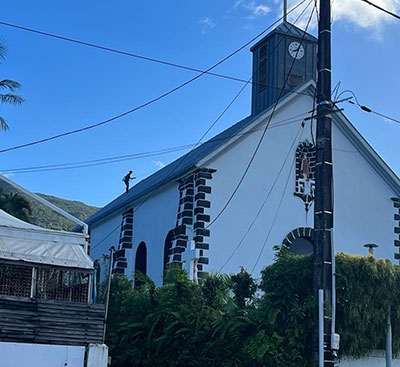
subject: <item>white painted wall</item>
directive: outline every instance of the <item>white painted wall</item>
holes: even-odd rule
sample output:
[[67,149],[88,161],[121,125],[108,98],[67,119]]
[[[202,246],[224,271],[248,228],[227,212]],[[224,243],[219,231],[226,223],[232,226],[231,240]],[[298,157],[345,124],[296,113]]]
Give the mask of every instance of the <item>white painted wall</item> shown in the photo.
[[[84,367],[84,362],[85,346],[70,346],[48,345],[38,344],[12,343],[0,342],[0,367],[22,367],[26,366],[33,367]],[[100,365],[96,367],[106,367],[106,365]]]
[[[335,203],[335,219],[334,240],[337,251],[366,255],[365,243],[375,243],[380,246],[375,252],[376,256],[393,260],[394,249],[393,242],[395,237],[393,230],[395,223],[393,219],[394,210],[391,198],[394,194],[367,162],[335,125],[333,131]],[[219,270],[231,254],[250,225],[274,181],[301,124],[296,123],[269,129],[253,163],[242,185],[221,217],[210,227],[211,231],[209,257],[211,270]],[[313,227],[313,206],[306,217],[303,202],[293,195],[295,187],[295,169],[291,166],[294,159],[296,146],[294,147],[287,163],[266,205],[246,239],[227,265],[223,268],[223,272],[237,272],[242,265],[248,270],[252,270],[260,253],[262,254],[253,274],[257,278],[261,269],[266,265],[272,263],[274,256],[273,246],[281,243],[289,232],[298,227]],[[203,162],[205,166],[217,170],[212,179],[211,209],[208,210],[212,218],[216,217],[235,188],[249,161],[262,132],[256,132],[245,136],[208,161]],[[299,95],[288,109],[277,112],[271,123],[273,124],[312,109],[311,98]],[[288,177],[288,185],[276,220],[264,249],[264,242],[273,222]],[[307,139],[311,141],[310,122],[306,123],[301,140]]]
[[104,344],[89,344],[87,356],[87,366],[85,367],[107,367],[108,365],[108,347]]
[[[133,277],[136,251],[139,244],[143,241],[146,243],[147,251],[147,273],[158,285],[162,284],[162,276],[164,243],[168,231],[175,227],[177,215],[179,197],[178,186],[178,182],[172,182],[159,190],[154,192],[150,198],[142,205],[135,203],[134,207],[133,228],[133,245],[132,249],[126,251],[128,266],[126,273],[129,277]],[[129,207],[125,207],[92,228],[90,228],[91,234],[91,258],[96,259],[101,258],[102,254],[109,254],[109,248],[113,245],[118,248],[122,215]],[[105,241],[102,240],[108,236]]]
[[120,230],[122,218],[122,211],[119,211],[108,217],[103,221],[96,223],[96,226],[90,228],[90,240],[91,246],[90,255],[93,260],[100,259],[101,270],[102,274],[101,273],[102,279],[104,276],[104,265],[102,259],[102,254],[109,255],[111,246],[114,246],[117,250],[119,242]]
[[[344,358],[338,361],[337,366],[340,367],[386,367],[386,360],[385,351],[377,350],[372,353],[369,357],[361,359]],[[392,367],[400,367],[400,359],[392,359]]]
[[179,198],[178,183],[173,182],[168,184],[165,188],[154,193],[153,196],[135,211],[134,220],[133,245],[133,253],[132,260],[128,259],[129,265],[128,274],[132,274],[134,270],[135,256],[137,248],[141,241],[145,241],[147,248],[147,273],[157,285],[161,285],[163,280],[163,267],[164,245],[168,231],[172,229],[176,226],[176,222]]
[[[335,203],[334,243],[337,251],[366,255],[368,250],[362,246],[367,243],[375,243],[380,246],[375,252],[376,257],[394,260],[394,209],[390,198],[396,194],[391,190],[339,128],[333,125],[333,144]],[[277,110],[261,146],[243,183],[224,213],[210,228],[212,237],[204,239],[210,243],[210,251],[204,251],[210,262],[207,271],[219,271],[227,259],[231,255],[254,218],[278,173],[300,128],[300,122],[274,127],[274,125],[312,109],[312,98],[304,95],[293,95],[285,107]],[[245,240],[222,271],[230,273],[239,271],[241,265],[250,271],[255,267],[253,274],[257,278],[262,267],[273,262],[274,257],[273,245],[281,244],[287,233],[298,227],[313,227],[313,205],[306,216],[303,202],[293,195],[295,188],[295,170],[293,165],[297,141],[290,153],[289,158],[267,203]],[[134,212],[133,248],[128,257],[128,276],[133,272],[136,248],[141,241],[146,242],[148,254],[148,273],[157,284],[162,284],[164,242],[168,231],[175,226],[179,196],[177,182],[171,182],[156,193]],[[216,169],[212,179],[208,183],[212,188],[212,192],[207,199],[211,200],[211,208],[206,210],[213,220],[227,201],[237,184],[263,132],[258,130],[250,134],[243,135],[233,143],[222,148],[216,153],[200,162],[199,166]],[[121,223],[121,211],[91,229],[93,258],[107,252],[111,244],[118,245],[119,228],[99,246],[94,246]],[[312,141],[310,120],[303,129],[300,141]],[[288,183],[275,224],[271,228],[286,182]],[[259,129],[260,125],[252,128]],[[269,232],[268,240],[264,243]]]
[[[262,144],[243,183],[225,211],[210,228],[211,232],[209,257],[210,261],[210,269],[219,271],[226,260],[230,256],[249,227],[278,174],[291,145],[300,129],[300,121],[292,124],[268,129]],[[238,272],[242,266],[249,270],[253,268],[261,251],[283,193],[285,184],[289,180],[279,213],[254,274],[258,276],[260,268],[273,261],[274,253],[272,249],[273,245],[282,243],[283,238],[294,228],[305,226],[312,226],[312,212],[306,217],[303,202],[293,195],[295,184],[295,171],[293,163],[297,146],[296,142],[276,185],[264,208],[249,234],[230,261],[222,271],[227,272]],[[216,217],[231,195],[248,163],[261,136],[262,130],[245,135],[235,143],[209,161],[204,163],[207,167],[216,169],[211,182],[212,189],[210,213],[212,218]],[[271,122],[271,126],[292,117],[312,109],[311,97],[306,99],[299,98],[288,109],[277,112]],[[311,140],[309,122],[303,129],[302,140],[306,139]],[[257,131],[261,126],[256,126]]]

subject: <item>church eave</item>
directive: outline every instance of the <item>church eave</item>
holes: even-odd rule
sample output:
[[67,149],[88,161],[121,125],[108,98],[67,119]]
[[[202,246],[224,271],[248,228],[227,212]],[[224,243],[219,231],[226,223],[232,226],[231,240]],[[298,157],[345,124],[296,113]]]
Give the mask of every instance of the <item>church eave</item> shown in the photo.
[[[205,166],[208,161],[226,147],[241,137],[238,133],[247,131],[267,118],[273,110],[273,105],[271,107],[257,115],[246,117],[202,144],[192,151],[180,157],[152,175],[141,181],[131,188],[128,194],[123,194],[118,197],[87,219],[86,223],[90,226],[96,225],[103,221],[108,217],[126,208],[134,206],[142,197],[148,194],[156,188],[164,186],[173,181],[175,181],[192,170],[196,168]],[[294,99],[299,97],[300,93],[288,93],[282,100],[274,110],[277,111],[284,107]],[[309,91],[312,97],[315,83],[312,79],[293,90],[302,93]],[[176,171],[168,177],[170,171]]]
[[[233,125],[201,145],[192,151],[180,157],[152,175],[133,186],[128,194],[123,194],[108,204],[103,208],[86,220],[87,225],[95,225],[111,215],[116,214],[125,208],[134,206],[143,196],[147,195],[155,189],[161,187],[165,186],[173,181],[175,181],[197,168],[207,166],[211,159],[222,152],[242,136],[237,133],[250,130],[267,118],[274,107],[272,107],[255,116],[249,116]],[[400,179],[377,153],[342,112],[333,113],[333,122],[355,146],[371,166],[396,195],[400,197]],[[311,97],[314,94],[316,86],[314,81],[312,80],[298,87],[295,91],[303,93],[309,92]],[[275,110],[278,111],[300,95],[295,93],[290,93],[284,97]]]

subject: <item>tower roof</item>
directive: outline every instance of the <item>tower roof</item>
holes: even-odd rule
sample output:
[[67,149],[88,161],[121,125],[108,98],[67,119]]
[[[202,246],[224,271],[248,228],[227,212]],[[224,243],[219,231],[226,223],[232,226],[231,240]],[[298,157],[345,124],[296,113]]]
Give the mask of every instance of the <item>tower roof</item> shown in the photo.
[[[266,36],[263,38],[261,40],[251,47],[250,51],[252,51],[256,48],[268,38],[277,33],[278,34],[289,37],[293,37],[297,38],[302,39],[305,31],[292,24],[286,21],[284,21],[280,24]],[[317,38],[306,32],[304,38],[304,40],[314,42],[318,42]]]

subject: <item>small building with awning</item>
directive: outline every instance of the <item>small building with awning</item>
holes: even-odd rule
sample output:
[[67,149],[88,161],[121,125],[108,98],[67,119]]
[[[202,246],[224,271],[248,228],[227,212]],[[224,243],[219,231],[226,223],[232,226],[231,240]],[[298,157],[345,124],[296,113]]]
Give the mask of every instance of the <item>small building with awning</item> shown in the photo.
[[48,367],[58,365],[66,365],[73,367],[89,366],[96,359],[96,366],[102,367],[107,365],[107,347],[103,344],[105,321],[105,305],[93,302],[96,287],[94,283],[95,273],[94,265],[87,252],[87,234],[46,229],[24,222],[0,210],[0,354],[9,367],[28,365],[35,367]]

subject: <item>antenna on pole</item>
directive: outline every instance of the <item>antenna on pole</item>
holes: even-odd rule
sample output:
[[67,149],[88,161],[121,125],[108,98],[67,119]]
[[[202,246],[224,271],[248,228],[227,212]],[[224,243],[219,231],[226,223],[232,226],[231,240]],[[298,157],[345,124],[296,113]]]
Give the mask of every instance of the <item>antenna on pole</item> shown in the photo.
[[287,20],[287,0],[284,0],[283,3],[283,22],[286,22]]

